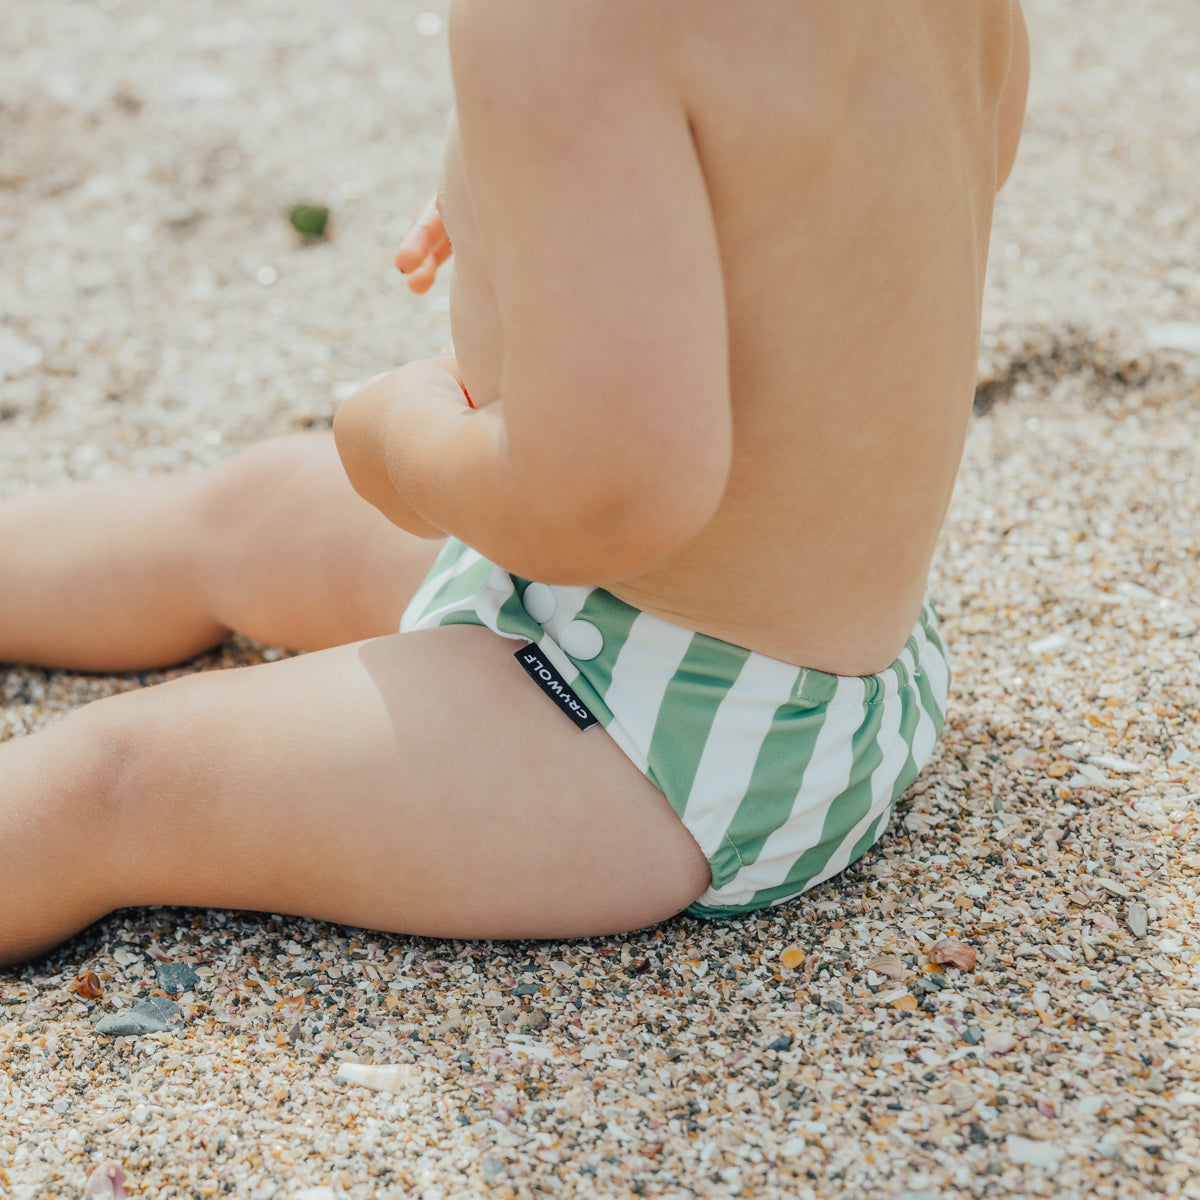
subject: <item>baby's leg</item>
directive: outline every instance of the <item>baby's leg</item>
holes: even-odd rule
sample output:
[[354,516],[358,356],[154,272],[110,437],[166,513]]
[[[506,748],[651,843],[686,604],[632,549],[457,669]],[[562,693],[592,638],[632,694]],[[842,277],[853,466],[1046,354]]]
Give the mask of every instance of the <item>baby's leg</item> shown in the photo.
[[79,484],[3,502],[0,512],[0,661],[108,672],[144,669],[185,660],[221,641],[232,629],[267,643],[295,649],[319,648],[395,631],[407,600],[430,566],[439,546],[400,531],[351,490],[329,434],[315,433],[277,439],[251,448],[203,472]]
[[707,862],[666,801],[599,728],[582,734],[520,670],[511,643],[477,627],[455,627],[391,636],[241,670],[199,674],[93,703],[46,732],[0,745],[0,961],[18,959],[53,944],[114,908],[147,904],[214,906],[278,911],[401,932],[462,938],[588,935],[639,927],[667,917],[693,901],[709,883]]

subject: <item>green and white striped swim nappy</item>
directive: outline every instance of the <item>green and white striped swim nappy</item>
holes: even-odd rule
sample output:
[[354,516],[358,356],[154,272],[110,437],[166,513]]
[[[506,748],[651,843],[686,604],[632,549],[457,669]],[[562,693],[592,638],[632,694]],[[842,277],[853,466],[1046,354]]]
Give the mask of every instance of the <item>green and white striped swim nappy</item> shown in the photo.
[[781,662],[641,612],[600,588],[549,586],[510,575],[456,539],[450,539],[402,618],[401,632],[468,623],[537,647],[541,686],[583,727],[586,723],[570,704],[598,722],[643,774],[661,790],[707,857],[713,874],[710,887],[687,911],[711,918],[749,911],[787,900],[844,869],[878,841],[900,796],[929,759],[943,725],[950,671],[932,607],[926,604],[901,654],[889,668],[871,677],[838,676]]

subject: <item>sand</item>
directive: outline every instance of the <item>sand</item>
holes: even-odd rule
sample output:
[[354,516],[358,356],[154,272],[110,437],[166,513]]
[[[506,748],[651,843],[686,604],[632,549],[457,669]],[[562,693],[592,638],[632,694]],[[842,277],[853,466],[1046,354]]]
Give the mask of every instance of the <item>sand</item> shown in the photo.
[[[1022,156],[997,208],[975,421],[932,581],[958,665],[944,744],[879,846],[851,870],[789,905],[750,918],[705,924],[684,917],[638,935],[575,943],[461,943],[399,938],[279,916],[170,909],[119,912],[39,961],[0,974],[0,1196],[77,1197],[94,1166],[120,1163],[136,1196],[349,1197],[569,1196],[1200,1197],[1200,798],[1199,667],[1200,219],[1194,137],[1200,122],[1200,32],[1191,1],[1028,0],[1035,74]],[[441,3],[105,0],[45,0],[6,11],[0,72],[0,495],[118,473],[197,468],[265,435],[323,425],[357,381],[448,341],[445,283],[422,301],[408,296],[388,260],[409,216],[434,186],[450,95]],[[0,667],[0,739],[43,728],[86,700],[165,677],[103,678]],[[307,244],[286,221],[292,204],[328,205],[332,237]],[[153,999],[168,1028],[128,1037],[98,1029]],[[186,669],[253,663],[278,652],[239,640]],[[356,1063],[386,1068],[364,1087]]]

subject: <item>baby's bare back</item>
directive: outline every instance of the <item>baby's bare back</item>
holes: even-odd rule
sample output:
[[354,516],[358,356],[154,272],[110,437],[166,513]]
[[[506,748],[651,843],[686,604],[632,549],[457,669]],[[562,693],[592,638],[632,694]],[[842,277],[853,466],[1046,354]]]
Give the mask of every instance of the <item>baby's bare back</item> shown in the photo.
[[[1009,0],[950,5],[942,0],[891,0],[883,5],[790,0],[745,6],[714,0],[690,0],[675,10],[683,26],[664,42],[664,68],[676,77],[710,198],[724,274],[734,431],[732,472],[715,519],[681,548],[640,576],[606,586],[644,610],[775,657],[842,674],[864,674],[886,667],[902,647],[919,611],[935,542],[949,502],[972,402],[983,284],[994,195],[1013,155],[1024,97],[1023,25]],[[457,285],[455,335],[486,341],[486,289],[456,236],[463,278]],[[446,188],[456,180],[451,152]]]

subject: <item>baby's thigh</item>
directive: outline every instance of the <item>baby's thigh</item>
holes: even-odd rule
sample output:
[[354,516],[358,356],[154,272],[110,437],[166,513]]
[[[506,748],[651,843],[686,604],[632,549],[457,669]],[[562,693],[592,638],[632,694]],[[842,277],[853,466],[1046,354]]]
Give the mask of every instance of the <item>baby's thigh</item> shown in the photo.
[[253,668],[199,675],[116,699],[111,708],[125,753],[118,808],[127,846],[140,837],[120,904],[167,903],[282,911],[397,932],[452,937],[559,937],[617,932],[663,920],[691,903],[709,883],[709,865],[666,801],[598,727],[582,733],[529,681],[513,657],[515,644],[477,627],[454,627],[386,637]]

